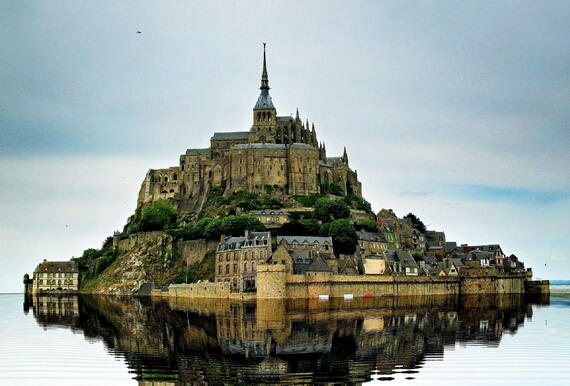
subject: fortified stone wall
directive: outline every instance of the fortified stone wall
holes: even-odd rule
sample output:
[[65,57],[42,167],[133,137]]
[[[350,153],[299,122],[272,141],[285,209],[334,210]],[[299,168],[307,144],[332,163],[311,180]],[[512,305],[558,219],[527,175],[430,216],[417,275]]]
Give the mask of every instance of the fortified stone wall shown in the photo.
[[182,284],[170,285],[167,296],[178,297],[207,298],[230,298],[230,288],[229,283],[222,282],[216,283],[206,281],[206,282],[199,281],[199,282],[191,284]]
[[202,239],[197,240],[179,241],[178,245],[181,255],[189,266],[193,264],[201,261],[208,252],[214,252],[218,245],[218,241]]
[[155,243],[160,237],[165,234],[161,231],[152,231],[150,232],[140,232],[123,238],[120,236],[115,236],[113,239],[113,247],[120,252],[124,252],[143,245],[149,243]]

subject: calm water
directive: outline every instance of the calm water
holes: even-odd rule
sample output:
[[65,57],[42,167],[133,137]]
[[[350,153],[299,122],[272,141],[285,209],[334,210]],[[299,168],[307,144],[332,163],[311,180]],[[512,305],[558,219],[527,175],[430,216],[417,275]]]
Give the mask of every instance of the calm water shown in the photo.
[[570,293],[553,293],[550,299],[530,299],[518,296],[456,298],[452,297],[360,299],[324,302],[308,301],[233,303],[222,301],[153,301],[146,299],[107,297],[45,297],[26,300],[23,295],[0,295],[0,384],[71,384],[75,385],[126,384],[161,385],[205,383],[222,384],[328,383],[443,384],[570,384]]

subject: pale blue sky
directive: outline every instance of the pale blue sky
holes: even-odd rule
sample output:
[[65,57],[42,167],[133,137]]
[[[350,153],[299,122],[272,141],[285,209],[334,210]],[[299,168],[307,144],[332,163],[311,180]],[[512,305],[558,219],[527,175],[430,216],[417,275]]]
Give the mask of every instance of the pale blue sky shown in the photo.
[[185,1],[161,3],[146,1],[96,2],[32,2],[0,0],[0,262],[0,292],[21,290],[22,274],[31,272],[41,259],[66,259],[102,242],[133,213],[139,186],[147,169],[175,165],[186,148],[207,146],[213,131],[249,130],[252,109],[258,95],[262,41],[268,42],[268,65],[272,98],[280,115],[292,114],[298,106],[303,119],[314,121],[320,139],[326,141],[329,155],[340,154],[345,143],[352,167],[358,170],[365,194],[375,209],[392,208],[401,216],[411,211],[458,243],[500,243],[507,253],[515,253],[535,269],[535,276],[554,279],[570,279],[570,152],[570,22],[569,1],[529,1],[449,2],[443,1],[207,2]]

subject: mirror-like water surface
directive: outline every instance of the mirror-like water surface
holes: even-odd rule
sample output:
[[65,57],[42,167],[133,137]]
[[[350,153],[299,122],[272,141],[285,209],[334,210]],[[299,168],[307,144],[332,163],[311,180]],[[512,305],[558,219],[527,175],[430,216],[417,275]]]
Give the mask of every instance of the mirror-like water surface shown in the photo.
[[357,383],[454,384],[460,383],[483,384],[538,384],[567,384],[570,379],[570,298],[565,294],[553,294],[551,298],[532,299],[521,296],[499,296],[357,299],[349,302],[341,299],[324,302],[316,300],[239,302],[174,299],[157,301],[149,299],[83,296],[26,298],[22,295],[0,295],[0,309],[3,315],[0,325],[0,384],[141,384],[150,385],[188,383],[240,384],[311,383]]

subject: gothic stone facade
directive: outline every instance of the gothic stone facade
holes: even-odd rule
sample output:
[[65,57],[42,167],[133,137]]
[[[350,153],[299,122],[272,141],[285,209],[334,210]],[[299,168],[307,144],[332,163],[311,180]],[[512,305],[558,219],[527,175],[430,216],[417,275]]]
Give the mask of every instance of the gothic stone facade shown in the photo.
[[259,98],[253,110],[253,122],[250,130],[241,132],[215,132],[211,139],[209,148],[188,149],[180,158],[179,166],[162,169],[149,169],[139,192],[138,205],[139,210],[144,204],[159,200],[172,200],[178,203],[180,209],[190,211],[200,207],[209,191],[215,187],[223,187],[226,193],[241,191],[258,194],[270,191],[275,194],[300,195],[319,194],[322,184],[335,183],[339,184],[346,194],[350,191],[361,197],[361,184],[358,180],[357,172],[350,169],[346,149],[341,157],[327,157],[325,144],[318,141],[314,123],[310,126],[308,121],[302,122],[297,111],[296,117],[288,116],[278,116],[269,93],[269,85],[264,51],[262,79]]

